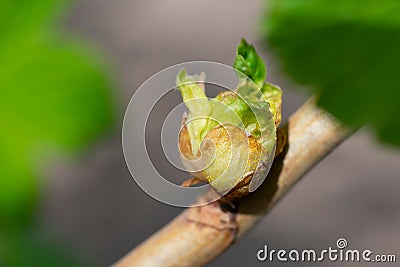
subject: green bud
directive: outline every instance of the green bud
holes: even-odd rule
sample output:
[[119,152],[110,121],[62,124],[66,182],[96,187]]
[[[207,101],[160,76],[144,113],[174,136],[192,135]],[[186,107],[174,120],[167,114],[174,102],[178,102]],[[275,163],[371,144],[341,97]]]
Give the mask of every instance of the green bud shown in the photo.
[[269,169],[275,155],[276,137],[276,131],[281,119],[281,100],[282,92],[278,87],[264,82],[266,69],[261,59],[253,47],[243,40],[238,48],[238,53],[234,64],[237,71],[239,80],[237,88],[233,91],[225,91],[220,93],[214,98],[208,99],[204,91],[205,75],[195,76],[189,76],[184,68],[179,72],[177,78],[177,85],[182,95],[184,103],[188,109],[188,115],[184,120],[183,126],[179,138],[179,146],[184,165],[189,169],[198,180],[207,181],[220,194],[232,198],[239,198],[255,190],[268,173]]

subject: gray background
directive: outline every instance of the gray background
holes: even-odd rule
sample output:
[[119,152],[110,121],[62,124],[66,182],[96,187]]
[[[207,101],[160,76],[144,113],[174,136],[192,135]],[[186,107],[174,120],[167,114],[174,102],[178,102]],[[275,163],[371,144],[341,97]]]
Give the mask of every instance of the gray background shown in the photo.
[[[121,126],[124,109],[137,87],[151,75],[167,66],[191,60],[209,60],[231,65],[234,58],[235,48],[241,37],[245,37],[261,49],[257,22],[263,9],[260,1],[207,0],[203,1],[165,0],[152,1],[104,0],[77,0],[65,19],[64,30],[91,42],[104,56],[109,63],[109,71],[115,78],[115,100],[118,110],[115,130],[94,145],[78,159],[57,159],[45,173],[49,180],[41,206],[40,224],[45,231],[51,232],[96,266],[105,266],[111,264],[179,213],[181,209],[164,205],[146,195],[132,180],[123,159],[121,144]],[[317,166],[270,212],[254,230],[217,259],[209,266],[262,266],[266,264],[257,262],[256,253],[265,244],[275,249],[306,248],[322,249],[333,245],[340,236],[346,238],[351,248],[370,249],[377,253],[395,253],[400,258],[400,219],[399,174],[400,152],[376,143],[367,127],[357,132]],[[262,54],[267,63],[269,81],[281,85],[284,91],[284,101],[283,114],[286,119],[307,97],[307,91],[292,83],[279,70],[279,63],[265,48]],[[330,264],[336,266],[346,265],[342,263]]]

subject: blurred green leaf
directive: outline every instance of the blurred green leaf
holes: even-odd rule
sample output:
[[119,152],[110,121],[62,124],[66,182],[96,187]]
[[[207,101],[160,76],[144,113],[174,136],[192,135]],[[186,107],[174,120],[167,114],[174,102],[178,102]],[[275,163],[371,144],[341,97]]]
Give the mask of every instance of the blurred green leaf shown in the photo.
[[75,255],[66,247],[49,240],[46,238],[33,233],[29,231],[23,231],[21,232],[13,232],[2,236],[2,242],[0,245],[0,266],[24,267],[25,266],[52,267],[69,267],[88,266],[83,264],[83,261],[80,257]]
[[27,221],[35,203],[37,192],[37,164],[40,160],[38,157],[47,151],[76,149],[91,140],[109,126],[111,115],[110,99],[108,90],[109,86],[101,66],[89,49],[82,44],[72,40],[58,36],[50,26],[54,24],[54,19],[63,6],[64,1],[55,0],[33,1],[15,1],[7,0],[0,3],[0,30],[2,34],[0,38],[0,116],[1,120],[0,137],[0,229],[18,227],[18,225]]
[[359,126],[369,121],[382,141],[400,146],[400,111],[397,107],[400,99],[400,76],[398,72],[400,68],[400,1],[383,0],[378,2],[370,0],[360,1],[339,0],[334,2],[321,0],[277,0],[270,2],[270,6],[263,22],[266,37],[281,59],[285,70],[297,81],[311,87],[319,97],[319,104],[345,123],[354,126]]

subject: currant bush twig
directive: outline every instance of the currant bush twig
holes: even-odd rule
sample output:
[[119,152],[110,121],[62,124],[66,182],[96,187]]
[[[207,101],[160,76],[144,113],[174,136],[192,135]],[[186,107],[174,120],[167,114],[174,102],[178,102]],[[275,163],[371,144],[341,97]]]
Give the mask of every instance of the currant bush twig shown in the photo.
[[[315,106],[313,98],[296,111],[281,129],[287,135],[288,141],[281,153],[274,161],[272,168],[263,184],[253,193],[237,201],[233,208],[221,202],[213,202],[204,206],[189,208],[184,211],[167,225],[153,235],[113,265],[117,267],[158,266],[168,267],[177,266],[185,266],[190,267],[203,266],[215,258],[247,232],[252,229],[255,225],[288,191],[300,178],[346,138],[351,132],[345,128],[329,114]],[[203,198],[207,198],[206,194]]]

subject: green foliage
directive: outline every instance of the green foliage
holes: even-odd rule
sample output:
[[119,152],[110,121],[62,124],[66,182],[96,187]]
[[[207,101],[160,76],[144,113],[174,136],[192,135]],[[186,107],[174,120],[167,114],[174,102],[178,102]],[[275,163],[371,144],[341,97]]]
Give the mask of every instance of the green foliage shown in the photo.
[[187,107],[189,112],[188,117],[188,122],[187,126],[191,137],[191,145],[193,153],[196,154],[199,148],[201,142],[205,134],[205,130],[207,125],[208,119],[207,119],[211,111],[211,107],[203,88],[201,88],[199,84],[205,80],[205,74],[203,73],[199,75],[188,76],[185,69],[181,69],[177,76],[176,81],[177,86],[181,93],[184,102]]
[[[241,79],[245,79],[250,78],[258,87],[262,87],[266,78],[266,68],[264,63],[260,56],[257,53],[253,45],[248,44],[245,39],[242,39],[238,47],[237,46],[236,58],[233,67],[238,70],[239,70],[238,74]],[[242,77],[244,73],[245,77]]]
[[15,1],[8,0],[0,2],[0,30],[2,34],[0,42],[0,116],[1,120],[0,139],[0,231],[18,227],[28,222],[36,200],[38,189],[37,165],[48,151],[78,149],[109,126],[111,118],[110,100],[107,81],[97,61],[82,44],[58,36],[50,26],[61,8],[63,1],[55,0],[33,1]]
[[267,74],[266,67],[263,60],[258,54],[253,45],[247,43],[246,39],[241,39],[241,41],[237,48],[235,60],[233,66],[237,71],[239,79],[239,85],[237,89],[238,93],[244,98],[246,98],[248,103],[259,105],[260,101],[268,102],[270,111],[273,114],[276,126],[280,125],[281,117],[282,90],[277,86],[265,82]]
[[398,72],[400,68],[400,2],[388,0],[380,1],[356,1],[340,0],[336,1],[312,0],[305,1],[299,0],[273,0],[263,22],[266,37],[281,59],[285,70],[297,81],[311,87],[319,97],[318,103],[327,110],[342,121],[353,126],[359,126],[367,122],[373,126],[382,141],[400,146],[400,111],[397,107],[400,100],[400,76]]
[[2,242],[7,245],[1,246],[0,244],[0,266],[19,266],[23,267],[27,266],[50,267],[69,267],[88,266],[82,264],[83,260],[79,256],[73,255],[71,251],[64,246],[60,246],[58,243],[48,240],[29,231],[24,231],[17,233],[15,232],[2,236]]
[[111,119],[111,113],[107,82],[98,62],[82,44],[59,36],[50,27],[63,7],[63,0],[16,1],[6,0],[0,2],[0,59],[0,116],[1,120],[0,137],[0,266],[78,266],[78,264],[57,245],[43,241],[41,236],[35,235],[25,229],[31,225],[40,186],[38,172],[42,162],[49,157],[49,151],[68,151],[78,149],[109,126]]

